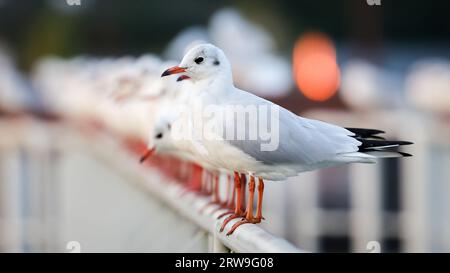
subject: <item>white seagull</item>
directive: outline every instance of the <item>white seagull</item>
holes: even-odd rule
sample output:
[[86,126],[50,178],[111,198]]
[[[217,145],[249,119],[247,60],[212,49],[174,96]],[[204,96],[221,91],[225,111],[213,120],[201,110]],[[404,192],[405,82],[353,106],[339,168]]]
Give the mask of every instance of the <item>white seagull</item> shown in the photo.
[[[409,156],[407,154],[386,149],[412,143],[404,141],[386,141],[377,135],[383,131],[370,129],[346,128],[316,120],[303,118],[269,101],[235,87],[229,62],[222,50],[211,44],[201,44],[188,51],[179,65],[168,69],[163,73],[162,77],[177,73],[182,79],[191,81],[190,89],[183,92],[189,92],[189,99],[185,102],[191,111],[190,116],[201,117],[200,121],[214,125],[196,129],[196,137],[200,136],[204,138],[192,140],[201,144],[203,152],[193,156],[219,168],[249,175],[249,197],[245,213],[236,205],[234,214],[227,218],[222,225],[222,230],[231,219],[243,216],[243,220],[233,225],[228,234],[232,233],[239,225],[246,223],[259,223],[262,218],[262,211],[263,180],[283,180],[301,172],[356,162],[373,163],[377,157],[394,157]],[[275,149],[263,149],[266,139],[259,135],[261,128],[259,122],[263,119],[262,112],[269,113],[271,136],[278,139]],[[246,117],[241,123],[234,114],[230,118],[229,109],[256,109],[256,118]],[[255,187],[255,176],[259,179],[257,211],[253,217],[253,198]],[[249,137],[255,128],[259,131],[256,138]],[[205,110],[223,114],[212,115],[204,115]],[[236,137],[243,133],[245,138]],[[265,111],[272,108],[273,112]],[[231,136],[230,131],[235,132]]]
[[[230,174],[226,170],[217,168],[201,157],[203,146],[198,142],[193,141],[189,139],[175,139],[171,129],[176,126],[180,122],[184,122],[179,117],[183,108],[188,98],[188,92],[183,91],[190,88],[191,83],[187,81],[174,86],[166,78],[166,93],[159,99],[152,128],[149,132],[149,136],[147,144],[147,150],[142,156],[140,160],[141,163],[154,154],[167,154],[180,159],[184,162],[196,163],[192,167],[192,177],[187,189],[198,190],[202,190],[202,181],[207,182],[203,178],[212,178],[212,190],[213,200],[209,203],[213,204],[230,206],[228,200],[221,201],[220,197],[218,184],[220,179],[220,173]],[[176,81],[182,81],[185,77],[181,77]],[[210,175],[204,175],[205,170]]]

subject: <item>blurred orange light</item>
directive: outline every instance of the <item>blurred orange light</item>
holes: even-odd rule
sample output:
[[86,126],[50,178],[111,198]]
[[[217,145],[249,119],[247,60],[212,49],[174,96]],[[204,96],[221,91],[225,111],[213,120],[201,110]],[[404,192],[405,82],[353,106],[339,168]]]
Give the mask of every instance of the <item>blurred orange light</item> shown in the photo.
[[301,92],[309,99],[319,101],[325,101],[334,95],[339,87],[340,79],[340,72],[336,62],[336,52],[332,42],[326,35],[319,33],[307,33],[298,40],[295,45],[293,55],[293,70],[296,83]]

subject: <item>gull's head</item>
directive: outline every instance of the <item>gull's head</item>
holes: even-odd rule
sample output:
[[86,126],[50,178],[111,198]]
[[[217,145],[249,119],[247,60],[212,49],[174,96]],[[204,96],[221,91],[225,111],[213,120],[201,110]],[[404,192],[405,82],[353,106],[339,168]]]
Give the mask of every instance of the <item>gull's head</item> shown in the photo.
[[164,124],[160,123],[155,126],[150,134],[147,151],[141,156],[140,161],[142,163],[154,155],[158,153],[165,153],[170,150],[171,145],[168,139],[170,134],[170,123]]
[[153,149],[155,153],[164,153],[168,152],[172,149],[173,145],[172,145],[171,130],[171,123],[167,121],[163,122],[158,122],[154,127],[151,133],[150,134],[149,145],[150,149]]
[[211,44],[200,44],[190,49],[185,55],[179,65],[168,69],[162,74],[162,77],[175,74],[178,74],[178,80],[192,79],[193,81],[197,81],[214,77],[224,77],[231,78],[231,70],[230,65],[223,51],[217,47]]

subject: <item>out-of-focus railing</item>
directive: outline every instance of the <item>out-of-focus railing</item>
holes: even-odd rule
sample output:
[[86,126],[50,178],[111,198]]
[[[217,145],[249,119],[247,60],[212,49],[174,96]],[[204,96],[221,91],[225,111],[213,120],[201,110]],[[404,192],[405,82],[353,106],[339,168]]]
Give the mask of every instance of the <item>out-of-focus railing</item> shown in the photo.
[[[129,201],[134,204],[129,183],[132,188],[137,188],[142,199],[159,204],[148,215],[140,214],[134,221],[120,224],[129,226],[116,239],[120,241],[120,237],[139,236],[142,232],[135,234],[128,229],[139,229],[139,222],[146,222],[147,217],[153,224],[146,224],[147,232],[155,235],[149,242],[153,247],[129,247],[129,251],[149,250],[158,251],[158,244],[164,244],[160,251],[245,252],[300,252],[301,250],[282,238],[274,236],[257,225],[243,225],[231,236],[224,235],[234,222],[229,223],[223,233],[219,232],[221,221],[216,218],[224,209],[212,213],[216,206],[206,206],[212,199],[193,192],[186,192],[186,188],[164,176],[156,166],[140,165],[136,157],[123,147],[123,143],[107,134],[100,132],[86,134],[69,124],[59,123],[48,124],[34,119],[27,119],[1,123],[3,135],[0,144],[2,159],[2,176],[6,176],[0,189],[3,216],[1,220],[0,245],[2,251],[64,251],[64,242],[77,241],[76,235],[92,229],[92,233],[98,232],[99,227],[107,227],[120,220],[123,208],[120,203]],[[127,182],[123,184],[114,183],[108,184],[111,178],[98,176],[102,181],[89,185],[79,180],[87,179],[86,174],[90,172],[102,173],[102,166],[80,167],[76,170],[70,170],[76,165],[90,162],[75,162],[83,159],[66,159],[83,153],[88,153],[106,166],[106,172],[115,172]],[[106,245],[91,246],[89,240],[81,240],[80,245],[87,251],[115,251]],[[102,196],[119,190],[117,203],[110,203],[112,198]],[[109,217],[99,214],[99,206],[105,215],[117,210],[117,215]],[[69,180],[63,178],[69,175],[76,176]],[[76,183],[79,185],[70,185],[66,183]],[[104,239],[115,240],[111,237]],[[194,246],[190,246],[189,240]]]
[[[145,168],[139,168],[135,157],[122,157],[118,159],[114,157],[114,152],[121,148],[117,144],[100,139],[94,142],[91,139],[84,144],[93,149],[98,148],[100,154],[109,160],[109,165],[116,169],[120,169],[125,172],[134,177],[133,181],[143,187],[153,197],[162,201],[182,217],[187,218],[208,233],[210,244],[208,251],[215,252],[226,252],[230,250],[236,252],[301,252],[301,250],[282,238],[274,236],[263,229],[259,226],[250,224],[241,226],[233,235],[229,236],[225,235],[234,222],[240,221],[240,218],[232,221],[226,226],[223,232],[219,232],[222,221],[216,218],[226,210],[221,209],[217,210],[217,206],[207,206],[212,199],[209,197],[202,196],[194,192],[186,193],[186,188],[174,182],[169,181],[158,173],[155,173],[153,177],[149,179],[149,170]],[[100,142],[104,145],[95,145]],[[154,172],[159,172],[155,167]]]

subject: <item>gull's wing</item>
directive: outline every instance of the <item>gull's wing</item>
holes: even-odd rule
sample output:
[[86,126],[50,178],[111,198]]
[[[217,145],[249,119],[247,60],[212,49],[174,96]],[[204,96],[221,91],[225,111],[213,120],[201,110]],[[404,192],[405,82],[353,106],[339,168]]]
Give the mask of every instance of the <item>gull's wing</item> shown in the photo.
[[[341,127],[316,120],[308,119],[300,117],[289,111],[271,102],[244,91],[238,89],[232,96],[229,97],[226,104],[230,105],[253,106],[251,105],[274,107],[278,109],[278,118],[271,121],[279,122],[279,130],[274,130],[272,136],[272,140],[278,136],[278,146],[273,151],[263,151],[261,144],[267,144],[269,141],[264,141],[259,137],[255,140],[249,140],[249,129],[255,129],[255,121],[246,119],[241,125],[231,124],[224,124],[223,138],[230,144],[246,153],[257,160],[266,164],[283,164],[306,165],[332,160],[339,154],[350,153],[358,151],[358,146],[362,143],[351,137],[355,134]],[[225,135],[227,130],[233,129],[233,125],[235,131],[240,131],[244,130],[246,138],[242,140],[230,139],[226,139]],[[276,125],[270,124],[269,129],[276,129]]]

